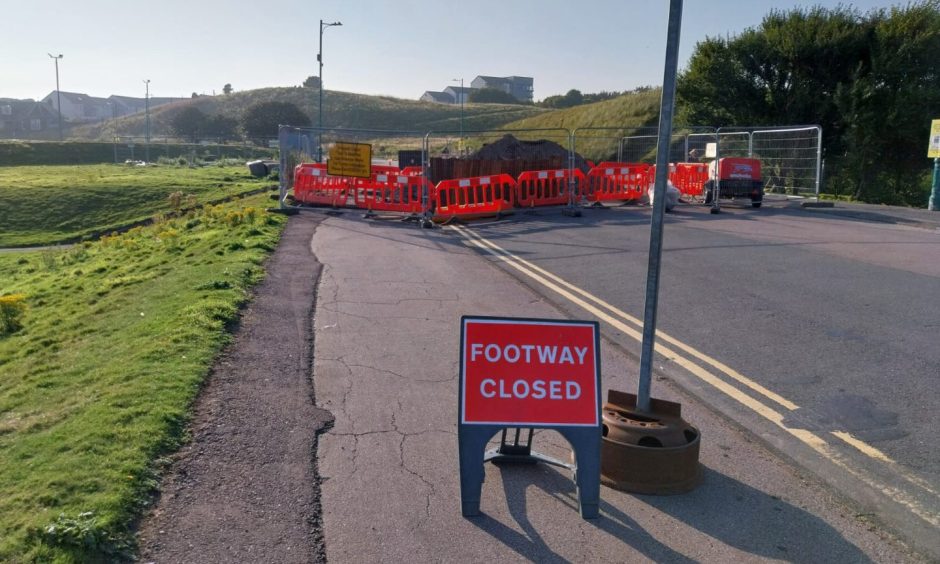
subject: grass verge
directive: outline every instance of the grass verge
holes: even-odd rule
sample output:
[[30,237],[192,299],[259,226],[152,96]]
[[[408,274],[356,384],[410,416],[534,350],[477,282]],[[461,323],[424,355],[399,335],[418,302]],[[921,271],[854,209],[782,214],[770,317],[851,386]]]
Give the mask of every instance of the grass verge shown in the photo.
[[226,166],[214,165],[198,168],[165,165],[143,167],[120,165],[78,165],[74,166],[36,166],[0,167],[0,242],[0,247],[36,245],[47,245],[104,232],[122,225],[146,219],[155,214],[171,211],[177,206],[169,195],[182,191],[183,197],[179,204],[204,203],[270,185],[271,181],[251,177],[244,166]]
[[15,325],[0,336],[0,561],[43,561],[66,562],[109,561],[131,557],[135,549],[131,525],[151,499],[164,458],[182,443],[191,405],[217,353],[230,339],[230,331],[251,287],[263,277],[262,262],[277,243],[285,217],[261,211],[270,201],[265,194],[205,209],[64,250],[0,255],[0,295],[20,295],[27,306]]

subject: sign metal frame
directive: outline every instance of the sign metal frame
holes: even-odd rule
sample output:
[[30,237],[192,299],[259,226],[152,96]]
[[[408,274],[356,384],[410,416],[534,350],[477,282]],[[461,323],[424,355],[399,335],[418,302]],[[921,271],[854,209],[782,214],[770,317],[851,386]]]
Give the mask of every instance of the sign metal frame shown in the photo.
[[[458,441],[462,515],[467,516],[479,515],[480,499],[485,475],[484,462],[513,462],[532,463],[541,462],[573,470],[578,493],[580,515],[586,519],[597,518],[599,511],[600,485],[600,451],[602,439],[600,333],[598,322],[557,319],[513,318],[465,315],[460,318],[458,417]],[[562,326],[578,326],[590,328],[592,335],[594,379],[593,408],[596,424],[518,420],[520,421],[465,421],[467,329],[469,323],[492,324]],[[531,450],[532,431],[536,428],[555,430],[565,438],[572,447],[574,464],[565,463]],[[497,433],[503,433],[499,449],[485,452],[488,443]],[[519,445],[520,431],[526,429],[529,435],[527,444]],[[515,444],[506,443],[507,430],[515,429]]]

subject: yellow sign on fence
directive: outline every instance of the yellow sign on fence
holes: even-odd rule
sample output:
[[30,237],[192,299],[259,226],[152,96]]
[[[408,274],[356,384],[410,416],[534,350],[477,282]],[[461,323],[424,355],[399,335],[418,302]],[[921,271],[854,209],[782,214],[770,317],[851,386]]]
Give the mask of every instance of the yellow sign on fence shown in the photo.
[[928,158],[940,158],[940,119],[932,120],[930,135],[928,153]]
[[327,173],[332,176],[343,176],[365,178],[369,178],[371,174],[372,144],[341,142],[335,142],[330,150],[327,165]]

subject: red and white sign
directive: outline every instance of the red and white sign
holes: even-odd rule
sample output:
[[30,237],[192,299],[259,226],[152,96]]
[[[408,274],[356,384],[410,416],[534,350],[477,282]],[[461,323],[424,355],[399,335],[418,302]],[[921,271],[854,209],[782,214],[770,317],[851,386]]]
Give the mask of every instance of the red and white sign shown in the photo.
[[530,426],[599,426],[599,374],[598,327],[596,322],[575,322],[547,320],[508,319],[464,316],[462,320],[460,399],[461,423]]

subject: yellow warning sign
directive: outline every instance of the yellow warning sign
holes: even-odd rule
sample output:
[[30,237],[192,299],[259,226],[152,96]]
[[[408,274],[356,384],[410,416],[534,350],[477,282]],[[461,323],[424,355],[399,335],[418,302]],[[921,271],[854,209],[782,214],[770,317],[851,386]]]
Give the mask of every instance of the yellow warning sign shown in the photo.
[[928,154],[928,158],[940,158],[940,119],[932,120],[929,143]]
[[344,176],[364,178],[369,178],[371,174],[372,144],[344,142],[336,142],[330,149],[327,164],[327,173],[332,176]]

